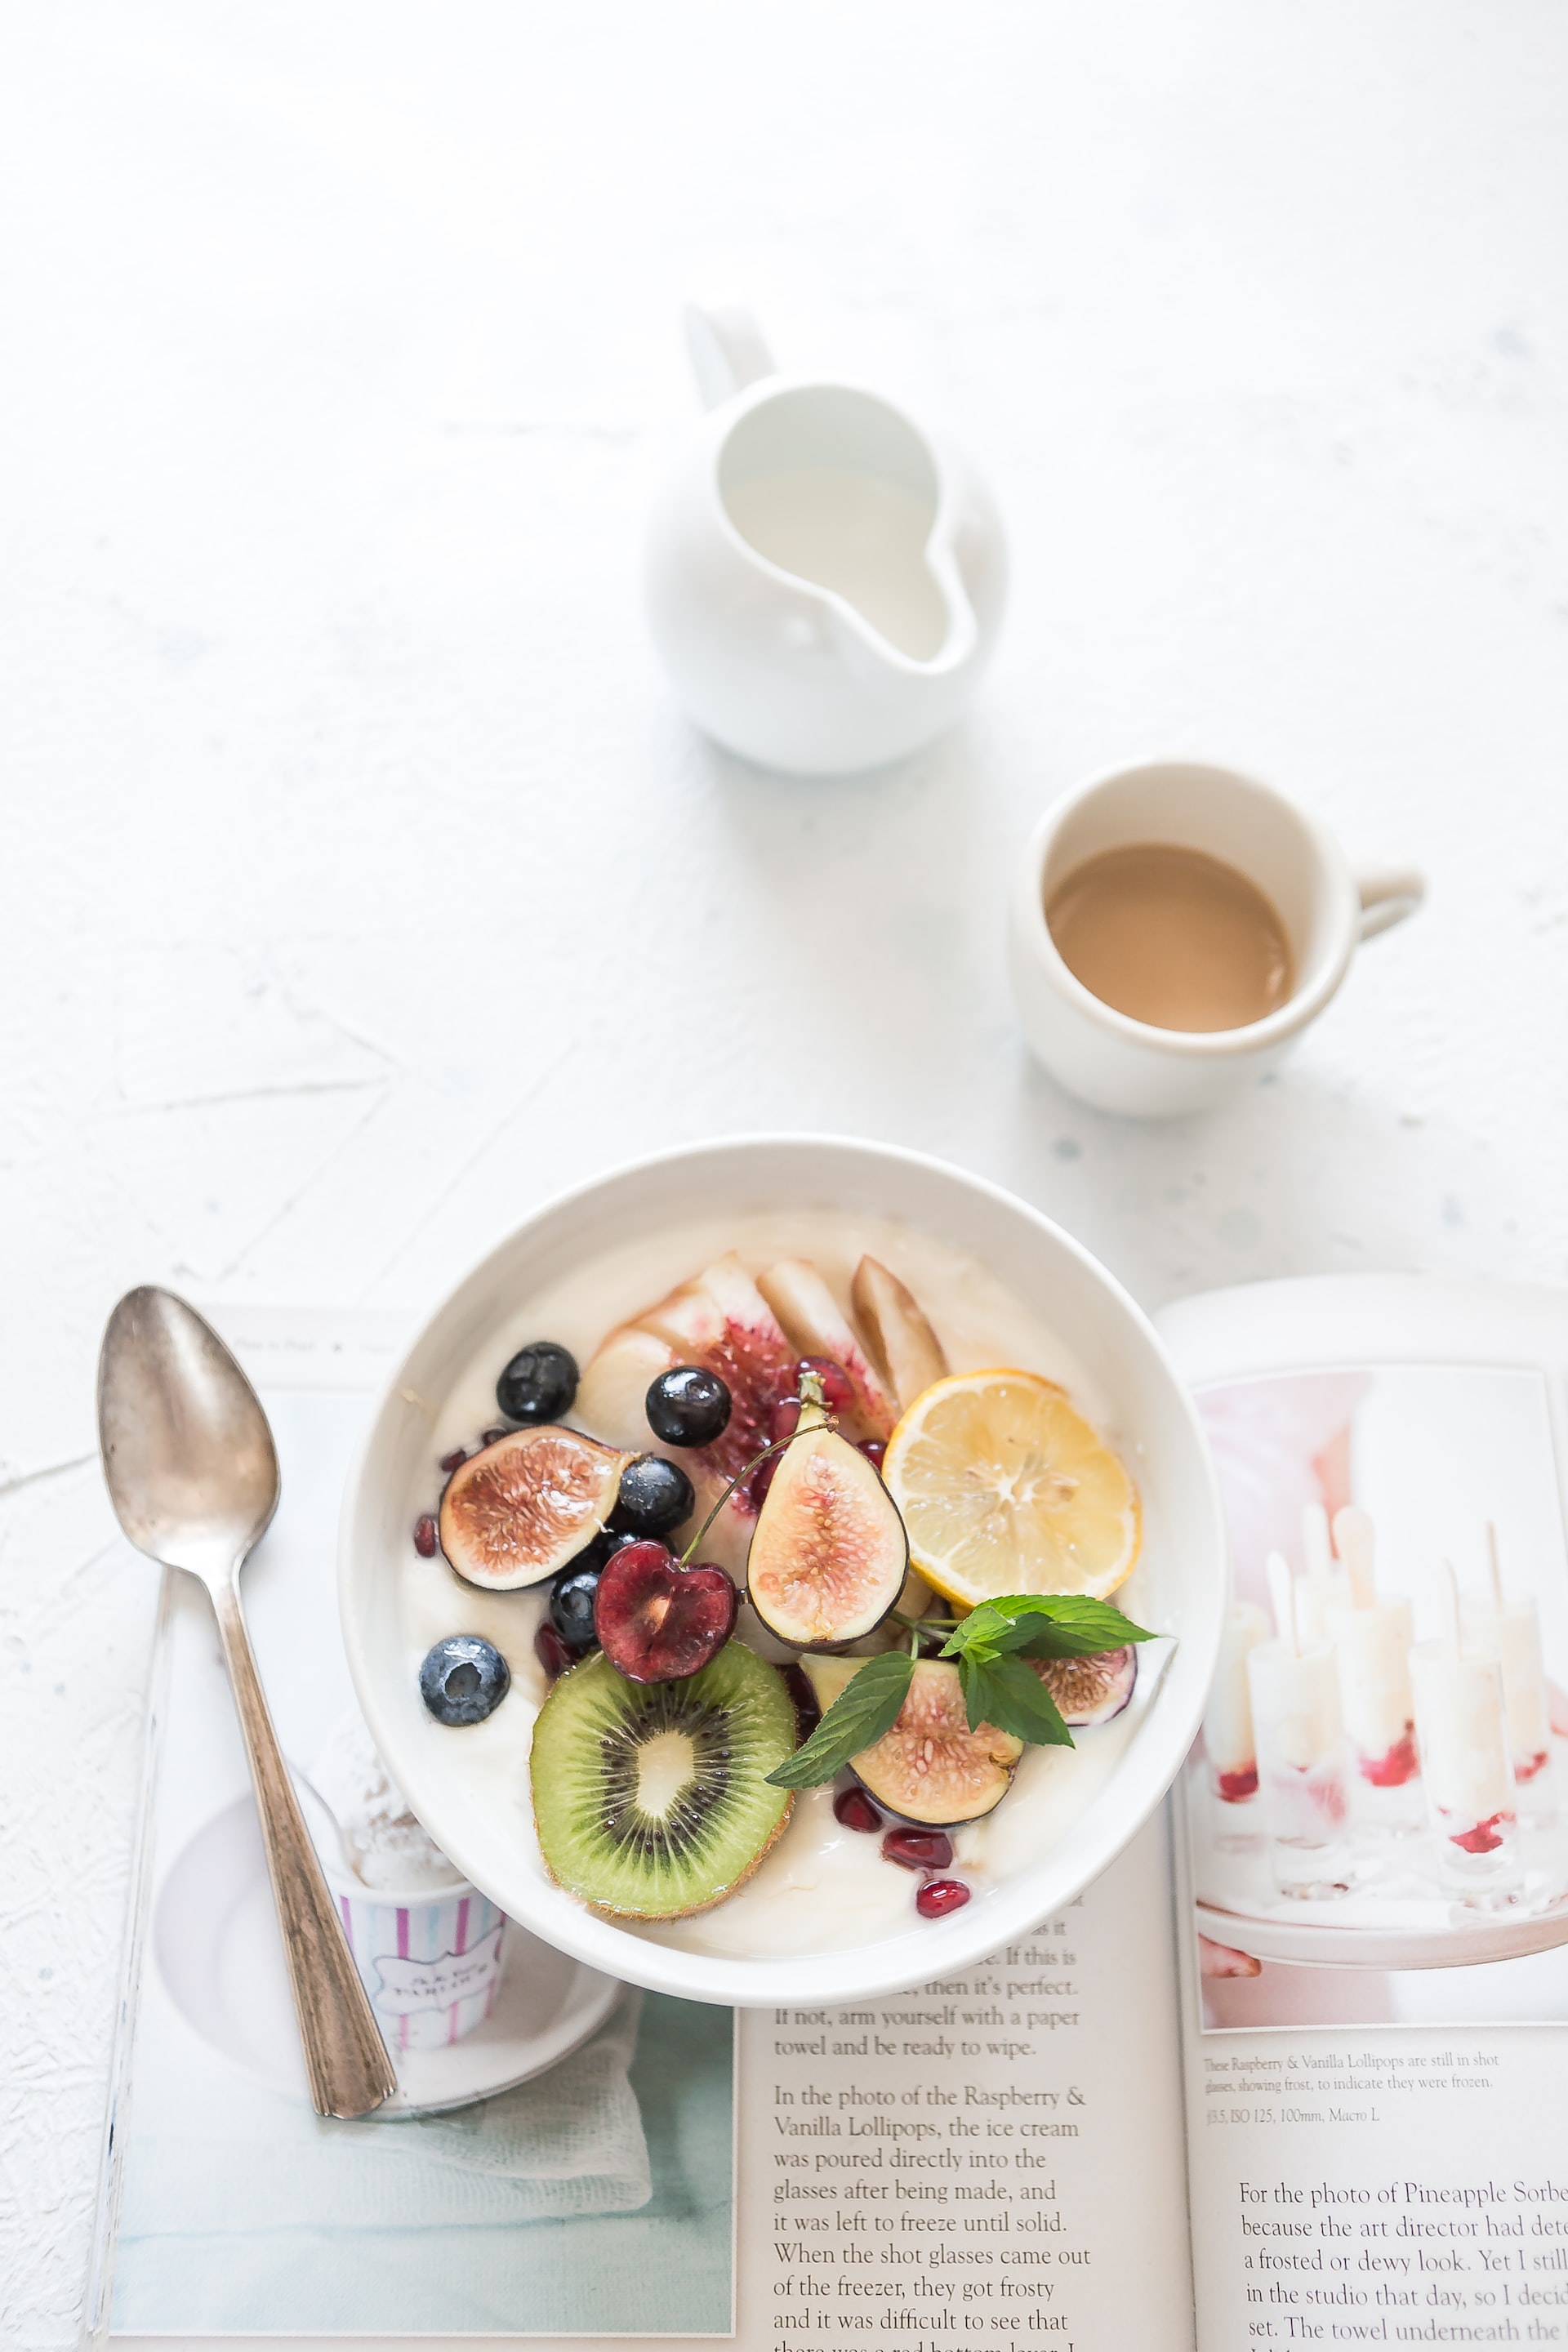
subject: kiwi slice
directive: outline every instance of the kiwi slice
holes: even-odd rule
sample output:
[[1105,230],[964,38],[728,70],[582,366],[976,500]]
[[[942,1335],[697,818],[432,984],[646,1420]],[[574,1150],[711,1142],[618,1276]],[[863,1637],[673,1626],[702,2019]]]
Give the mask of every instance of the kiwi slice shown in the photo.
[[753,1870],[788,1821],[794,1797],[765,1779],[796,1747],[795,1706],[776,1669],[733,1640],[707,1665],[684,1680],[641,1685],[624,1678],[602,1654],[585,1660],[555,1681],[535,1724],[531,1759],[533,1806],[542,1855],[554,1880],[595,1909],[616,1916],[665,1920],[703,1910],[731,1894]]

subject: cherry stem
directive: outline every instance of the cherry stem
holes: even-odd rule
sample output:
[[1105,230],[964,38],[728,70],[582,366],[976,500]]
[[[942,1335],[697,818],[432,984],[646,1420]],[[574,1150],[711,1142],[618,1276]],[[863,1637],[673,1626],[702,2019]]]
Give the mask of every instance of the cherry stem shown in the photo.
[[[679,1558],[679,1566],[686,1568],[734,1493],[752,1476],[760,1465],[773,1455],[783,1452],[805,1433],[799,1424],[786,1436],[767,1445],[731,1480],[697,1534]],[[825,1416],[808,1426],[836,1428],[836,1418],[825,1412],[825,1397],[820,1376],[809,1369],[802,1371],[799,1388],[799,1402],[802,1406],[816,1406]]]

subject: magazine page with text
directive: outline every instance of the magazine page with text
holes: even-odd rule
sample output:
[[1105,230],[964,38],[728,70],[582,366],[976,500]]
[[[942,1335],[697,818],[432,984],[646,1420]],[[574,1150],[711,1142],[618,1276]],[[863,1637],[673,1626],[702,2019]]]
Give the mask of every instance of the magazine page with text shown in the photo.
[[1245,2344],[1568,2344],[1568,1560],[1563,1512],[1564,1303],[1558,1294],[1378,1277],[1270,1285],[1187,1302],[1163,1319],[1181,1367],[1195,1386],[1224,1493],[1236,1590],[1205,1727],[1173,1797],[1197,2336],[1200,2352]]
[[1189,2352],[1193,2335],[1171,1895],[1164,1820],[1158,1819],[1079,1902],[968,1973],[847,2010],[744,2012],[741,2015],[739,2338],[750,2352],[808,2352],[829,2342],[874,2345],[896,2352],[1037,2345],[1059,2352]]

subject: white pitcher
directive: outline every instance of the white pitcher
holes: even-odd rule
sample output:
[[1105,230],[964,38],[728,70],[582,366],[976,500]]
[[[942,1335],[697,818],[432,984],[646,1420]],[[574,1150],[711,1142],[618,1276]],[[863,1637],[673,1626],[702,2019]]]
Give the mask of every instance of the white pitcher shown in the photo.
[[749,310],[689,308],[684,323],[694,369],[710,411],[664,488],[651,522],[644,583],[655,647],[696,724],[724,746],[768,767],[832,775],[870,768],[915,751],[956,719],[994,648],[1006,594],[1006,554],[1001,522],[985,488],[961,455],[883,397],[845,383],[781,376]]

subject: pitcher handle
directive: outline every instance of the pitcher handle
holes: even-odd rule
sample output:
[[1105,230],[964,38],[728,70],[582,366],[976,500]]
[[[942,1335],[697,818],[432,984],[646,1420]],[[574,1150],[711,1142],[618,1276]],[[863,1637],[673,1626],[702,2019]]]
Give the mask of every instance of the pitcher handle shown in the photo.
[[1415,868],[1374,869],[1356,875],[1355,885],[1361,907],[1360,937],[1363,941],[1391,929],[1418,909],[1426,897],[1425,877]]
[[779,372],[752,310],[742,303],[727,301],[710,305],[688,303],[682,317],[689,356],[705,407],[715,408],[753,383]]

